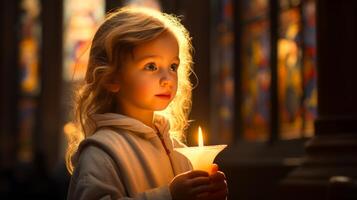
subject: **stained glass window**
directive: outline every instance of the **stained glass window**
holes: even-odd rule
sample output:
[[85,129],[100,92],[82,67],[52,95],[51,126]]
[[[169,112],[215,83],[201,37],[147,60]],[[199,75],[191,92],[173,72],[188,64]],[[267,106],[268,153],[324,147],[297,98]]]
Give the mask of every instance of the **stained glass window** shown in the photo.
[[[242,13],[240,18],[241,22],[241,70],[242,86],[241,90],[242,102],[241,107],[243,135],[243,140],[254,141],[263,141],[272,137],[277,134],[280,139],[294,139],[313,135],[313,122],[316,117],[317,98],[316,83],[316,43],[315,4],[314,0],[303,1],[299,0],[278,0],[278,7],[277,26],[271,27],[270,21],[269,9],[272,4],[269,0],[245,0],[240,3]],[[271,133],[272,127],[271,110],[273,103],[278,105],[278,133]],[[270,28],[273,28],[272,33],[277,29],[277,52],[271,52],[273,47],[270,41],[271,33]],[[277,68],[277,88],[271,88],[272,67]],[[277,91],[277,102],[271,102],[272,91]],[[271,66],[271,57],[276,55],[277,62],[277,66]]]
[[316,74],[316,39],[315,10],[315,1],[305,1],[301,2],[296,0],[294,1],[281,1],[280,26],[278,50],[279,93],[280,117],[281,132],[280,133],[280,139],[292,139],[313,135],[313,122],[316,117],[317,101]]
[[63,77],[65,81],[77,81],[83,79],[85,74],[88,60],[90,44],[92,38],[98,26],[104,18],[105,12],[105,0],[65,0],[64,3],[64,64]]
[[242,77],[242,99],[243,137],[245,140],[256,141],[260,141],[268,139],[269,135],[270,119],[270,84],[271,80],[270,57],[270,22],[268,18],[268,0],[259,0],[253,1],[245,0],[242,5],[242,10],[247,14],[243,14],[242,37],[241,41],[242,45],[241,51],[242,61],[241,71]]
[[21,8],[22,12],[21,17],[20,48],[19,46],[20,60],[20,77],[21,93],[29,95],[37,95],[40,90],[39,67],[39,57],[41,41],[41,25],[39,21],[40,9],[41,11],[39,0],[23,0],[21,3]]
[[298,7],[292,7],[294,8],[283,9],[280,14],[279,19],[278,59],[278,93],[279,97],[280,127],[280,137],[283,139],[292,139],[301,137],[303,120],[302,113],[302,99],[303,95],[302,80],[302,60],[301,37],[301,15]]
[[211,126],[214,138],[214,141],[228,143],[232,141],[233,131],[233,107],[234,85],[233,68],[234,44],[233,21],[233,6],[231,0],[224,0],[222,1],[212,1],[212,9],[215,16],[212,21],[212,29],[211,31],[213,38],[211,45],[212,47],[211,52],[211,65],[212,95],[212,102],[211,106],[212,112],[211,121],[215,122]]
[[242,2],[241,0],[242,6],[242,19],[244,22],[255,19],[260,18],[266,18],[268,13],[269,7],[269,1],[267,0],[243,0]]
[[20,6],[21,6],[20,25],[21,27],[19,35],[20,40],[19,45],[19,63],[20,97],[18,107],[19,132],[18,135],[18,160],[21,162],[31,162],[33,158],[33,144],[34,130],[36,122],[36,114],[38,109],[37,100],[40,93],[41,83],[40,79],[39,66],[41,43],[41,27],[40,18],[41,6],[39,0],[22,0]]
[[304,119],[303,128],[305,136],[312,136],[314,130],[313,123],[317,116],[317,85],[316,74],[317,76],[316,67],[316,24],[315,7],[316,9],[315,1],[311,0],[304,2],[302,11],[303,15],[303,36],[304,40],[303,69],[303,86],[304,91],[303,110],[303,115]]

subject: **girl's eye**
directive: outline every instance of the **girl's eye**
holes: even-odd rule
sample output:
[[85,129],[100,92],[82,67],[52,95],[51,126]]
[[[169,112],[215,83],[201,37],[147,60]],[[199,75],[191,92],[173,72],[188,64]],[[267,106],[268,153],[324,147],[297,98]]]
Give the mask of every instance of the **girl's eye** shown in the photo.
[[157,70],[157,65],[156,67],[155,63],[150,63],[146,65],[144,69],[146,70],[153,71]]
[[178,68],[178,64],[172,64],[170,67],[172,71],[176,72]]

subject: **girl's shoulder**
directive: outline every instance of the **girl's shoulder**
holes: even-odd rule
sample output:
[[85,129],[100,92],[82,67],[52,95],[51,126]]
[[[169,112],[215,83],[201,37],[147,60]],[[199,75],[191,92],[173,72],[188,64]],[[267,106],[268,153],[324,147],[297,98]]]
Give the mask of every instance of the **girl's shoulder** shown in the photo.
[[87,147],[94,146],[105,151],[105,152],[110,153],[115,149],[119,147],[124,145],[127,141],[123,135],[124,130],[107,128],[101,128],[94,132],[94,134],[81,141],[76,154],[80,154],[83,150],[87,148]]
[[115,143],[122,142],[126,140],[124,136],[126,131],[121,129],[116,128],[104,127],[97,130],[90,136],[85,139],[81,142],[80,147],[83,146],[85,146],[94,143],[99,143],[103,144],[108,145]]

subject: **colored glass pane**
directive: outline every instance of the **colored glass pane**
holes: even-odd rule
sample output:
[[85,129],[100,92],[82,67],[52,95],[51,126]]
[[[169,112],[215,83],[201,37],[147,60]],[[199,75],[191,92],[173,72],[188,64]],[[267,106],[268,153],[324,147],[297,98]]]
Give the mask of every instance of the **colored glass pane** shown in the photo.
[[303,95],[302,80],[302,60],[301,37],[301,21],[300,10],[297,8],[292,8],[281,12],[279,18],[279,28],[278,51],[278,96],[279,100],[280,126],[280,138],[285,139],[292,139],[301,137],[303,120],[302,113],[302,99]]
[[267,13],[268,15],[269,1],[267,0],[245,0],[241,2],[242,8],[242,15],[243,21],[248,21],[264,17]]
[[233,64],[234,50],[233,48],[234,44],[233,21],[233,6],[231,0],[226,0],[222,1],[213,1],[212,7],[214,15],[212,22],[211,31],[212,35],[211,52],[212,55],[211,60],[212,100],[211,108],[212,112],[211,119],[214,122],[211,126],[214,137],[214,141],[228,143],[232,142],[233,130],[233,117],[234,113],[233,104],[234,89]]
[[279,0],[279,8],[282,10],[288,9],[290,8],[297,7],[301,5],[301,0]]
[[21,93],[25,95],[37,95],[40,91],[39,65],[40,54],[41,36],[41,25],[39,19],[40,12],[41,8],[40,5],[39,0],[23,0],[21,3],[21,10],[23,11],[21,14],[21,27],[19,47],[19,52],[20,78]]
[[84,78],[87,67],[88,58],[89,54],[90,43],[93,36],[98,26],[104,18],[105,12],[105,0],[65,0],[64,3],[64,63],[63,76],[64,80],[69,81],[75,81],[80,80]]
[[17,143],[18,147],[16,156],[19,162],[31,162],[33,159],[33,139],[36,120],[37,104],[37,98],[40,93],[40,77],[39,68],[41,45],[41,26],[40,19],[41,5],[39,0],[22,0],[20,5],[21,7],[20,21],[19,48],[19,66],[20,96],[18,104],[18,128]]
[[304,38],[304,60],[303,75],[304,97],[303,105],[304,113],[304,121],[303,128],[305,136],[311,136],[314,132],[314,128],[313,123],[316,118],[317,114],[317,84],[316,58],[316,14],[315,9],[316,5],[315,1],[310,0],[305,2],[303,6],[303,22],[304,26],[303,30]]
[[243,128],[243,139],[251,141],[263,141],[269,138],[270,116],[270,90],[271,80],[270,57],[269,20],[260,20],[243,26],[241,55],[242,57],[242,106]]

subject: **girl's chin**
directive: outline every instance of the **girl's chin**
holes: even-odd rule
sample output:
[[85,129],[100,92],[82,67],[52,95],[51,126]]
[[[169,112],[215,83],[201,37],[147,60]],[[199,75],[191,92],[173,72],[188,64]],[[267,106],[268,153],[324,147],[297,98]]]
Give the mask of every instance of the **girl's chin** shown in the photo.
[[156,107],[155,111],[161,111],[165,110],[168,106],[169,104],[165,105],[164,105]]
[[168,107],[166,106],[165,107],[161,107],[154,110],[156,111],[162,111],[166,109]]

